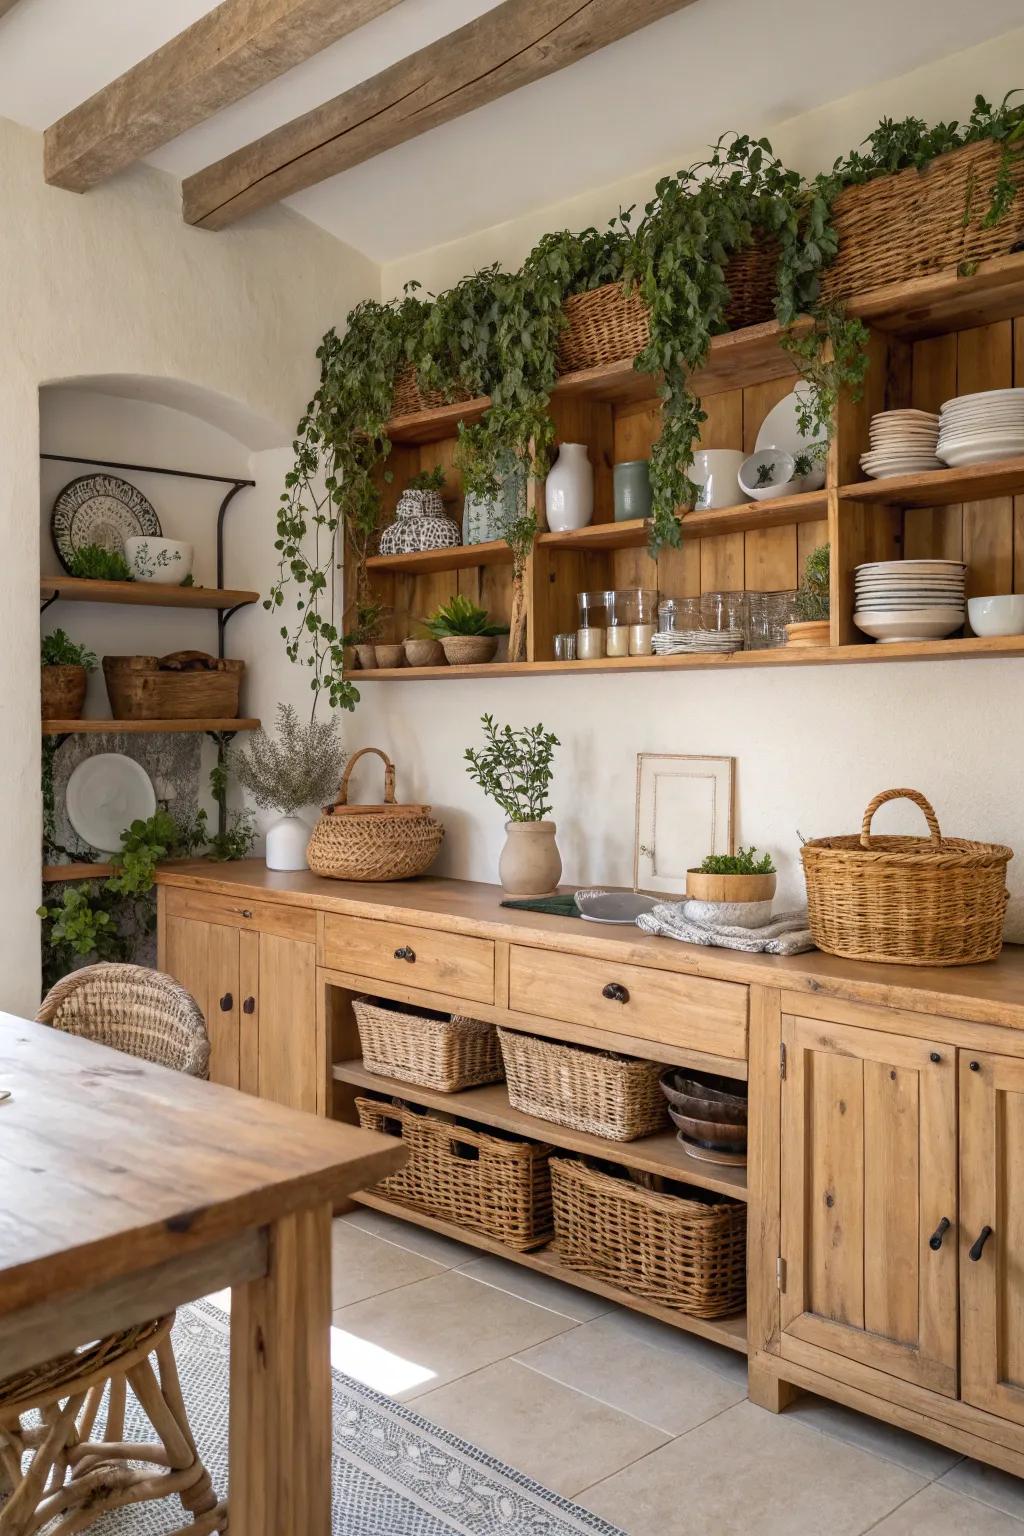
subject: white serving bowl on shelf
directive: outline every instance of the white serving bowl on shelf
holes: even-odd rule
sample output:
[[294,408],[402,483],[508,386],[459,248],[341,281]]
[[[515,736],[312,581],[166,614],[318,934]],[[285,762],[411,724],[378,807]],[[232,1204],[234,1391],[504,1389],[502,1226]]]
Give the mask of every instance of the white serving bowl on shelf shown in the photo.
[[194,548],[191,543],[150,536],[134,536],[125,539],[125,558],[135,580],[157,584],[180,585],[193,572]]
[[977,636],[990,637],[1024,635],[1024,594],[970,597],[966,605],[971,628]]
[[873,612],[855,612],[853,621],[856,626],[879,643],[918,642],[946,639],[964,624],[964,613],[961,607],[933,607],[912,611],[900,610]]
[[[757,452],[745,459],[739,471],[738,479],[740,488],[746,496],[755,501],[769,500],[796,493],[800,486],[794,481],[795,469],[795,456],[782,450],[769,448]],[[770,477],[761,482],[759,478],[763,474]]]

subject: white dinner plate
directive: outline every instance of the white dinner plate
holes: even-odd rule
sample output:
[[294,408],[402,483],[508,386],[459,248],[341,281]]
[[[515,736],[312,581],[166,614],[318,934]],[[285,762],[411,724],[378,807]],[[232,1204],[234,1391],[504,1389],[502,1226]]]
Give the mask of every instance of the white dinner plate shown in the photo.
[[942,403],[941,408],[942,412],[969,404],[992,402],[1015,402],[1024,404],[1024,388],[1020,387],[997,389],[966,394],[954,397]]
[[154,814],[157,806],[156,792],[147,772],[138,762],[121,753],[99,753],[80,762],[69,777],[66,790],[66,803],[68,818],[76,834],[86,843],[98,851],[110,853],[120,852],[122,833],[137,819],[145,820]]
[[806,453],[815,443],[815,439],[806,437],[798,430],[797,417],[800,401],[809,399],[809,385],[801,384],[776,404],[764,419],[755,441],[755,452],[771,449],[797,456]]
[[582,919],[589,921],[609,924],[632,925],[640,915],[650,912],[659,902],[658,898],[627,892],[582,891],[576,891],[575,898]]

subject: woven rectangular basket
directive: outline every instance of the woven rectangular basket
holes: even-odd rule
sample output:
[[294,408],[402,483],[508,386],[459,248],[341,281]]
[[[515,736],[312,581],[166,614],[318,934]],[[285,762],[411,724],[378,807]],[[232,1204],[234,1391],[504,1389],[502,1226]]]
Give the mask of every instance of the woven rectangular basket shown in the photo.
[[742,1309],[745,1303],[746,1209],[744,1203],[655,1192],[591,1167],[580,1160],[556,1157],[550,1163],[555,1231],[554,1253],[569,1267],[651,1301],[702,1318],[724,1317]]
[[400,1136],[410,1155],[405,1166],[369,1191],[424,1213],[487,1235],[521,1252],[544,1245],[552,1233],[550,1146],[500,1138],[426,1114],[418,1114],[405,1106],[357,1096],[356,1106],[362,1128]]
[[391,414],[392,418],[398,418],[437,408],[449,403],[468,400],[472,398],[467,390],[456,389],[450,399],[442,391],[432,391],[424,394],[420,388],[415,368],[412,364],[408,364],[399,371],[395,378]]
[[500,1027],[498,1033],[512,1107],[551,1122],[617,1141],[628,1142],[660,1130],[667,1122],[666,1102],[659,1086],[659,1064],[580,1046],[567,1045]]
[[353,1001],[365,1067],[370,1071],[448,1093],[500,1080],[504,1074],[494,1025],[466,1017],[407,1006],[400,1007],[365,996]]

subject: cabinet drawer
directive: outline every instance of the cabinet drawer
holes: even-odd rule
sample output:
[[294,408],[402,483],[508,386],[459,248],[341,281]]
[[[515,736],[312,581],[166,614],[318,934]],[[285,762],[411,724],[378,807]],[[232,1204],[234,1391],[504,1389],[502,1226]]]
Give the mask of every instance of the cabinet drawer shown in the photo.
[[162,888],[167,915],[220,924],[241,929],[275,934],[281,937],[314,941],[316,936],[316,912],[310,908],[250,900],[243,894],[236,896],[221,895],[183,887],[166,886]]
[[740,1060],[747,1058],[747,989],[742,985],[543,950],[512,946],[510,960],[510,1009],[680,1047]]
[[471,1002],[494,1003],[494,946],[491,940],[379,920],[329,914],[325,915],[322,963],[328,968],[466,999]]

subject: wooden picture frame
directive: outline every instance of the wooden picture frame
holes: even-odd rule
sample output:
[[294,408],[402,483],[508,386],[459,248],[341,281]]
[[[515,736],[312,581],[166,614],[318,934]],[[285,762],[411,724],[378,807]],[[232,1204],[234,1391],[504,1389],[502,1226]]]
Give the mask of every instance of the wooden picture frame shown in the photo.
[[731,854],[734,850],[734,811],[735,757],[701,755],[638,753],[637,762],[633,881],[633,890],[682,898],[685,894],[686,870],[700,863],[708,853]]

